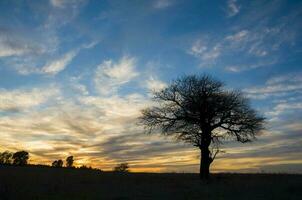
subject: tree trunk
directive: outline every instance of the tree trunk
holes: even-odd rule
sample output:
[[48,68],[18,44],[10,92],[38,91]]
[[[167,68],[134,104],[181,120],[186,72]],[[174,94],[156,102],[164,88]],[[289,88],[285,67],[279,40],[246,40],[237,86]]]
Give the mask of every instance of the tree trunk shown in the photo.
[[205,147],[201,149],[200,167],[200,179],[203,180],[208,180],[209,178],[210,172],[209,168],[210,168],[211,161],[210,160],[210,152],[208,147]]

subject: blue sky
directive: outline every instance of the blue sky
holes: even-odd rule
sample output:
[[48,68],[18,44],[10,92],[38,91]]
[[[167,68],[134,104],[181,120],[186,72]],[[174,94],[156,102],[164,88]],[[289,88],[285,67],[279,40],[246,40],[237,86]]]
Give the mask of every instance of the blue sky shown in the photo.
[[214,171],[231,171],[256,172],[269,170],[276,172],[302,172],[301,164],[302,148],[301,104],[302,94],[302,3],[298,1],[242,1],[236,0],[214,1],[156,0],[142,1],[51,0],[37,1],[11,1],[5,0],[0,2],[0,128],[1,136],[0,150],[14,150],[25,149],[31,153],[31,163],[51,163],[51,161],[71,154],[75,156],[77,165],[87,164],[109,170],[117,163],[127,161],[135,171],[187,171],[194,172],[198,170],[198,151],[191,147],[156,135],[143,135],[141,127],[136,126],[136,118],[140,115],[140,110],[152,104],[150,100],[152,90],[160,90],[180,75],[208,73],[225,82],[227,88],[242,90],[251,100],[251,105],[267,118],[267,128],[254,144],[246,145],[229,143],[224,146],[226,153],[219,156],[211,169]]

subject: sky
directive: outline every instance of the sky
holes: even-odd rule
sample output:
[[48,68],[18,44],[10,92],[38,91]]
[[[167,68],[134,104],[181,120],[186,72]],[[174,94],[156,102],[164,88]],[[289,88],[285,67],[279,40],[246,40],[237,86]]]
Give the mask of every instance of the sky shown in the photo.
[[241,90],[250,100],[250,105],[266,118],[265,129],[253,143],[243,144],[229,141],[222,146],[224,153],[219,154],[211,167],[212,172],[275,172],[302,173],[302,19],[302,1],[262,0],[249,1],[229,0],[218,1],[192,0],[113,0],[109,1],[87,0],[0,0],[0,151],[12,151],[25,150],[30,153],[30,163],[38,164],[50,164],[56,159],[64,159],[70,155],[74,156],[76,166],[87,165],[110,171],[117,163],[128,162],[132,171],[157,172],[199,172],[199,151],[191,146],[157,134],[149,135],[136,123],[142,109],[152,105],[152,92],[162,89],[179,76],[206,73],[224,82],[226,89]]

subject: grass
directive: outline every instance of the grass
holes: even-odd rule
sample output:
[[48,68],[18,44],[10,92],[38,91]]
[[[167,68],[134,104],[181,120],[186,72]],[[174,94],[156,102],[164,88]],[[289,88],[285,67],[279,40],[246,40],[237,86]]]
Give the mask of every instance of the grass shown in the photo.
[[259,199],[267,200],[274,199],[284,199],[288,200],[301,199],[302,195],[302,175],[276,174],[214,174],[210,182],[206,183],[200,181],[197,174],[173,174],[165,173],[161,174],[145,173],[130,173],[122,174],[118,173],[102,172],[94,170],[64,169],[41,167],[26,167],[0,166],[0,200],[79,200],[110,199],[114,200],[175,199],[185,199],[189,200],[200,199],[242,200]]

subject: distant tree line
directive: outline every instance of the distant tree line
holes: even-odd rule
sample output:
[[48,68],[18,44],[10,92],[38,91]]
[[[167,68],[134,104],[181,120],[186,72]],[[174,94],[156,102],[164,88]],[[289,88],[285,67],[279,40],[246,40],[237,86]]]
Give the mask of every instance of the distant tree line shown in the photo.
[[[9,151],[0,152],[0,165],[6,165],[23,166],[28,165],[29,155],[30,154],[26,151],[22,150],[23,151],[18,151],[14,153]],[[113,169],[114,172],[125,173],[125,172],[129,172],[129,164],[127,163],[121,163],[116,165]],[[68,156],[65,161],[66,161],[65,167],[68,168],[76,168],[74,165],[74,157],[72,156]],[[51,165],[51,167],[60,168],[64,167],[64,163],[62,159],[57,159],[59,160],[54,160]],[[79,169],[83,169],[98,170],[103,171],[100,169],[93,168],[90,166],[83,165],[77,168]],[[44,165],[38,165],[41,166],[46,166]]]

